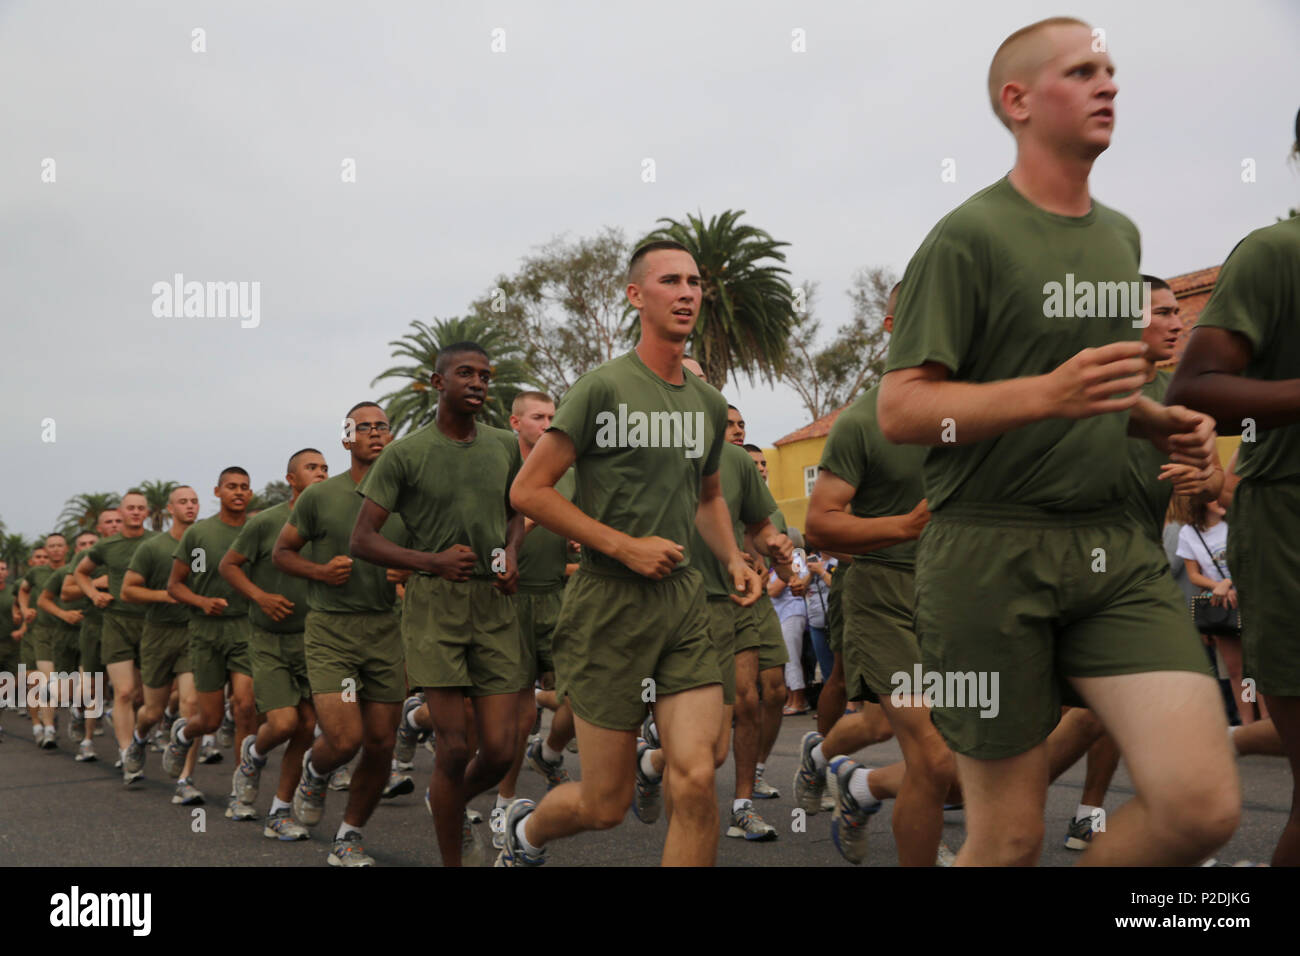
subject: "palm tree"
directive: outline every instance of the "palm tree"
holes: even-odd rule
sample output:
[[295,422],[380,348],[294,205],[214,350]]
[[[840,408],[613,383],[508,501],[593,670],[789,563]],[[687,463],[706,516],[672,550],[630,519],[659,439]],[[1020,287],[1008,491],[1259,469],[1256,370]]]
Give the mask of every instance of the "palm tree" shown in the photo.
[[73,535],[83,530],[94,528],[101,512],[117,507],[121,502],[120,496],[112,491],[104,493],[83,493],[70,498],[65,505],[57,520],[61,531],[66,537],[70,530]]
[[[688,344],[690,352],[702,366],[710,383],[720,389],[739,371],[744,371],[752,382],[756,372],[772,385],[784,370],[788,352],[788,339],[796,324],[793,291],[786,277],[790,271],[779,265],[787,258],[781,249],[790,244],[774,240],[766,231],[738,222],[745,210],[727,210],[706,222],[699,216],[688,215],[685,224],[665,217],[657,221],[666,224],[641,240],[673,239],[683,244],[694,256],[702,278],[702,300],[699,318]],[[633,316],[632,325],[639,335],[638,320]]]
[[0,539],[0,560],[4,560],[9,566],[9,578],[11,582],[22,576],[26,570],[26,562],[39,543],[36,539],[30,540],[20,533],[6,533]]
[[167,481],[160,480],[140,482],[136,487],[146,498],[149,510],[148,515],[148,520],[152,530],[159,532],[164,530],[168,522],[168,515],[166,509],[171,494],[180,484],[175,481]]
[[261,491],[256,493],[246,506],[246,511],[250,513],[265,510],[280,503],[289,501],[292,496],[292,490],[286,481],[276,480],[267,483]]
[[488,353],[494,369],[493,381],[479,416],[485,423],[507,429],[510,410],[515,394],[535,385],[534,374],[524,358],[524,349],[484,315],[433,321],[432,326],[416,319],[411,322],[412,330],[398,340],[390,342],[394,358],[406,360],[412,364],[392,367],[372,380],[372,387],[385,378],[396,378],[404,384],[377,400],[385,409],[395,436],[418,429],[433,421],[436,413],[437,395],[430,382],[441,348],[445,345],[463,341],[477,342]]

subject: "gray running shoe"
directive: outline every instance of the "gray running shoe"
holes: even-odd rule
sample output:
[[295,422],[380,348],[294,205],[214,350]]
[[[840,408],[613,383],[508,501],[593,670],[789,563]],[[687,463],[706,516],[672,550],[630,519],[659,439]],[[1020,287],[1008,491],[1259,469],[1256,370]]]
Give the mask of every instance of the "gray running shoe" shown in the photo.
[[779,837],[776,828],[765,822],[754,810],[751,802],[747,802],[743,807],[732,812],[730,825],[726,833],[727,837],[763,842],[775,840]]
[[654,823],[659,817],[662,807],[661,780],[653,780],[642,771],[642,755],[651,749],[648,743],[643,739],[638,739],[635,768],[635,792],[633,804],[634,813],[641,822],[649,824]]
[[105,735],[104,722],[102,721],[97,723],[92,736],[101,737]]
[[227,705],[224,716],[217,733],[217,742],[222,749],[231,749],[234,745],[234,735],[236,731],[236,727],[228,703]]
[[1082,850],[1087,849],[1094,832],[1092,825],[1092,816],[1081,820],[1075,819],[1070,822],[1064,844],[1065,848],[1073,850]]
[[170,778],[178,779],[183,771],[186,758],[194,742],[190,740],[183,744],[179,742],[179,735],[187,723],[182,717],[173,723],[168,745],[162,756],[162,763],[164,771]]
[[189,779],[182,778],[177,781],[171,801],[173,804],[187,806],[204,804],[205,800],[203,793],[197,789]]
[[955,865],[956,855],[945,843],[941,842],[938,848],[935,866],[949,868]]
[[254,806],[242,802],[232,793],[228,799],[227,808],[225,812],[226,817],[235,821],[244,821],[256,819],[257,812]]
[[517,835],[517,828],[521,820],[535,809],[534,801],[526,799],[516,799],[507,809],[504,822],[504,846],[494,864],[498,867],[534,867],[542,865],[546,862],[545,851],[535,856],[527,854],[521,845]]
[[355,831],[349,831],[340,839],[334,839],[328,861],[331,866],[352,867],[372,867],[375,862],[373,858],[366,854],[363,847],[361,834]]
[[92,742],[88,740],[82,740],[79,746],[75,759],[78,762],[92,762],[97,760],[97,756]]
[[576,736],[574,739],[570,740],[565,749],[568,753],[578,754],[578,745],[577,745]]
[[67,728],[69,739],[74,742],[79,742],[84,738],[85,722],[85,716],[79,708],[71,708],[71,716]]
[[333,772],[330,777],[329,789],[336,791],[349,791],[352,778],[352,771],[350,766],[344,765]]
[[415,788],[413,780],[410,776],[391,770],[387,784],[381,794],[382,799],[390,799],[413,792]]
[[793,789],[796,806],[800,807],[808,814],[815,814],[824,809],[823,803],[826,787],[826,778],[824,769],[819,771],[812,755],[813,751],[824,739],[823,735],[815,731],[809,731],[803,735],[800,747],[800,763],[793,780]]
[[309,748],[303,758],[303,770],[299,786],[295,791],[292,803],[292,816],[305,826],[312,827],[319,823],[322,816],[329,782],[329,777],[316,777],[309,769],[311,751]]
[[780,794],[779,790],[768,783],[764,780],[762,771],[756,771],[753,793],[754,799],[774,799],[779,798]]
[[275,839],[286,842],[305,840],[309,838],[309,833],[307,829],[293,819],[290,808],[285,807],[271,813],[267,817],[263,833],[264,837]]
[[483,821],[483,817],[481,813],[471,808],[467,807],[465,813],[472,824],[481,824]]
[[434,733],[431,731],[428,736],[424,741],[424,748],[431,754],[436,755],[436,742]]
[[648,712],[642,723],[641,732],[641,737],[645,739],[649,745],[651,749],[660,749],[662,745],[658,734],[653,712]]
[[43,728],[41,739],[39,746],[43,749],[50,750],[57,749],[57,730],[55,726],[51,725]]
[[142,772],[146,756],[145,745],[133,736],[131,741],[122,753],[124,774],[130,774],[138,776]]
[[166,742],[170,733],[169,728],[165,733],[161,722],[154,727],[149,736],[149,748],[155,752],[161,753],[165,752]]
[[480,867],[486,864],[486,852],[483,843],[468,814],[465,814],[462,826],[462,853],[461,866],[466,867]]
[[868,837],[867,821],[880,809],[881,804],[879,800],[864,806],[857,801],[850,791],[849,785],[852,774],[861,766],[849,758],[841,756],[834,759],[827,769],[827,785],[836,803],[831,829],[832,840],[840,854],[851,863],[860,864],[866,858]]
[[201,742],[197,762],[206,765],[219,763],[224,760],[224,756],[216,744],[207,737]]
[[398,768],[402,770],[412,769],[415,752],[417,746],[425,736],[424,732],[418,729],[412,729],[408,724],[408,716],[424,704],[418,696],[412,695],[406,699],[403,705],[399,722],[394,753],[394,758],[398,764]]
[[529,742],[526,752],[527,764],[546,779],[548,791],[564,783],[570,782],[570,776],[563,767],[563,754],[553,763],[546,761],[542,753],[542,739],[538,737]]
[[255,741],[254,735],[249,734],[243,741],[240,748],[240,759],[232,776],[232,791],[237,797],[240,803],[247,805],[255,804],[259,793],[260,779],[263,765],[259,766],[251,755],[251,749]]

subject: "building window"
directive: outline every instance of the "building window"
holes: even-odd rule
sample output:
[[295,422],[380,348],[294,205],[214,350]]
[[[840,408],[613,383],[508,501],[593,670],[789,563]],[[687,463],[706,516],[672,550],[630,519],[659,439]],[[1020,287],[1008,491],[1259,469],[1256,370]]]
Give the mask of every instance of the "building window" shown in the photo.
[[810,497],[817,478],[818,466],[806,466],[804,469],[804,477],[805,497]]

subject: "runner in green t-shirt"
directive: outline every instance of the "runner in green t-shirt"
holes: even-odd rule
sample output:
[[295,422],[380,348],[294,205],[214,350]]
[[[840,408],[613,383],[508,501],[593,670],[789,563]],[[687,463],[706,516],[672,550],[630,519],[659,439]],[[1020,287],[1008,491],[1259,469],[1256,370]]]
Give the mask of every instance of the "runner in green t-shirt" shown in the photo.
[[[80,713],[83,739],[93,741],[93,737],[105,733],[98,725],[99,719],[105,712],[106,702],[100,696],[104,690],[104,666],[101,653],[103,611],[91,602],[84,612],[79,635],[79,667],[83,688],[94,695],[79,707],[74,707],[74,721]],[[100,541],[120,533],[123,523],[120,510],[114,507],[101,512],[96,520],[95,531]],[[72,589],[81,594],[73,574],[65,580],[65,591]],[[93,580],[97,588],[108,587],[108,574],[101,574]]]
[[[748,607],[757,599],[763,584],[737,548],[718,473],[727,407],[721,394],[682,368],[683,351],[698,318],[702,281],[692,255],[678,243],[658,240],[639,247],[629,265],[627,298],[640,315],[640,341],[634,350],[585,374],[564,397],[552,424],[527,461],[511,491],[512,504],[542,525],[582,545],[581,566],[567,587],[553,642],[558,692],[570,695],[584,767],[582,782],[558,786],[537,805],[519,799],[508,810],[502,865],[537,865],[544,861],[543,846],[554,839],[618,822],[635,795],[638,814],[656,807],[659,785],[648,744],[635,733],[651,698],[665,750],[674,807],[662,858],[665,864],[710,865],[716,857],[718,817],[712,784],[713,754],[722,708],[721,673],[708,628],[699,557],[689,552],[692,528],[698,528]],[[576,503],[567,502],[553,487],[576,462]],[[709,778],[707,790],[689,782]]]
[[[507,494],[522,461],[515,434],[474,421],[485,400],[492,373],[488,356],[477,344],[465,342],[449,344],[440,351],[431,384],[440,394],[434,422],[394,443],[374,465],[357,491],[365,497],[351,541],[354,556],[416,573],[407,581],[402,626],[408,680],[412,688],[423,688],[439,749],[429,792],[443,866],[481,863],[481,849],[465,819],[466,801],[500,782],[523,745],[519,732],[521,692],[533,688],[535,655],[522,641],[513,596],[518,584],[518,551],[524,537],[523,516],[510,509]],[[387,542],[379,531],[391,513],[400,516],[412,538],[409,549]],[[477,754],[466,750],[468,697],[479,736]]]
[[[139,491],[131,490],[124,495],[118,509],[122,515],[123,525],[119,533],[99,542],[77,564],[74,574],[75,582],[96,607],[104,611],[101,638],[101,652],[114,692],[113,729],[121,753],[124,784],[129,785],[142,777],[143,754],[131,746],[135,727],[135,711],[142,696],[139,663],[139,643],[144,624],[144,608],[123,601],[119,592],[132,556],[140,545],[156,533],[145,528],[148,511],[147,499]],[[90,575],[101,566],[108,574],[108,587],[105,591],[94,584]]]
[[[145,617],[139,649],[144,702],[137,714],[130,750],[143,766],[145,753],[144,742],[156,727],[165,739],[170,739],[171,726],[178,715],[190,720],[198,708],[189,650],[189,609],[166,591],[176,548],[199,514],[200,506],[197,492],[192,486],[182,485],[172,489],[165,509],[172,520],[167,533],[155,535],[136,548],[124,577],[121,592],[123,602],[145,606]],[[199,754],[193,749],[189,750],[171,801],[179,805],[203,804],[205,798],[193,783],[193,768]],[[167,711],[172,692],[177,693],[176,713]]]
[[[15,583],[9,580],[9,567],[7,561],[0,560],[0,672],[17,675],[21,656],[20,652],[21,634],[21,616],[18,609]],[[0,727],[0,740],[4,730]]]
[[[1300,570],[1300,382],[1300,218],[1295,217],[1252,232],[1235,247],[1222,268],[1210,300],[1202,312],[1170,386],[1169,397],[1214,415],[1227,433],[1242,435],[1236,471],[1240,476],[1229,517],[1228,563],[1240,601],[1243,632],[1244,672],[1255,678],[1293,768],[1293,807],[1272,859],[1273,866],[1300,865],[1300,744],[1300,637],[1294,615]],[[1296,114],[1295,153],[1300,154],[1300,113]]]
[[96,532],[84,531],[74,537],[74,559],[48,577],[38,600],[38,607],[55,617],[53,648],[55,680],[51,680],[50,687],[57,707],[67,706],[69,710],[68,737],[79,746],[75,759],[79,762],[94,761],[96,757],[81,706],[94,700],[93,692],[82,684],[79,668],[81,624],[88,609],[94,606],[68,578],[80,558],[100,540]]
[[[32,633],[38,610],[35,605],[36,594],[31,593],[33,583],[32,570],[49,566],[49,556],[44,544],[34,549],[27,562],[27,567],[14,583],[15,609],[19,622],[19,648],[20,662],[26,670],[26,685],[24,689],[24,704],[19,713],[25,711],[32,723],[33,741],[39,748],[44,746],[44,728],[39,707],[26,707],[25,702],[31,699],[31,693],[39,683],[38,670]],[[29,594],[31,599],[30,606],[27,602]]]
[[[165,774],[179,780],[193,744],[204,735],[217,731],[225,715],[225,685],[230,684],[230,706],[235,724],[235,747],[256,730],[257,720],[249,659],[247,601],[230,587],[218,571],[220,561],[245,524],[247,504],[252,497],[250,477],[242,467],[230,466],[221,471],[213,491],[221,506],[217,515],[197,521],[185,531],[173,551],[167,586],[168,595],[189,608],[188,638],[197,709],[192,717],[181,716],[173,723],[162,761]],[[226,816],[236,820],[254,819],[255,813],[242,807],[233,793],[228,800]]]
[[282,743],[288,743],[281,766],[277,789],[264,828],[264,836],[284,841],[308,840],[308,830],[292,819],[291,802],[302,773],[302,758],[313,738],[316,722],[303,647],[304,620],[308,611],[306,581],[277,569],[271,561],[275,543],[302,490],[328,478],[328,464],[320,451],[305,447],[288,458],[285,479],[291,490],[291,498],[249,519],[219,565],[226,582],[248,600],[253,688],[258,711],[267,718],[254,734],[244,738],[231,785],[241,804],[251,807],[256,803],[261,774],[270,753]]
[[[28,623],[29,630],[26,638],[29,656],[33,665],[29,670],[28,684],[48,688],[49,677],[53,669],[53,642],[56,619],[47,611],[38,608],[37,603],[45,583],[51,575],[64,566],[69,545],[63,535],[56,532],[47,536],[45,542],[46,563],[32,566],[24,576],[19,591],[20,608]],[[40,726],[40,738],[37,742],[44,750],[57,748],[54,708],[43,704],[34,709],[36,721]],[[48,698],[48,693],[43,692],[42,697]]]
[[[407,575],[352,556],[350,540],[363,500],[355,491],[392,438],[387,416],[376,403],[363,402],[351,407],[344,420],[343,447],[350,453],[350,468],[302,491],[275,544],[271,559],[278,570],[308,581],[304,642],[307,673],[320,733],[302,758],[303,773],[292,800],[292,818],[308,828],[319,824],[331,775],[361,751],[361,759],[353,774],[343,820],[333,840],[329,863],[338,866],[371,866],[375,861],[365,853],[362,832],[391,776],[391,761],[406,683],[399,617],[394,611],[396,586]],[[382,528],[389,541],[405,544],[406,528],[395,515]]]
[[[916,627],[926,672],[915,675],[925,687],[897,688],[902,697],[922,695],[958,761],[969,833],[957,860],[963,864],[1032,864],[1039,857],[1048,760],[1045,739],[1060,718],[1064,685],[1083,698],[1115,737],[1143,792],[1115,817],[1085,858],[1089,864],[1188,864],[1201,860],[1230,836],[1241,805],[1221,701],[1164,554],[1122,512],[1128,434],[1150,436],[1175,462],[1210,468],[1214,420],[1184,408],[1158,406],[1139,393],[1149,368],[1139,336],[1142,300],[1137,230],[1127,218],[1091,199],[1087,175],[1112,138],[1116,89],[1109,54],[1098,50],[1088,24],[1056,17],[1012,34],[993,57],[988,88],[995,112],[1017,139],[1017,161],[1008,176],[969,199],[934,227],[906,268],[877,411],[881,431],[892,442],[929,445],[923,477],[932,518],[918,544],[915,577]],[[1180,699],[1177,709],[1150,707],[1152,699]]]

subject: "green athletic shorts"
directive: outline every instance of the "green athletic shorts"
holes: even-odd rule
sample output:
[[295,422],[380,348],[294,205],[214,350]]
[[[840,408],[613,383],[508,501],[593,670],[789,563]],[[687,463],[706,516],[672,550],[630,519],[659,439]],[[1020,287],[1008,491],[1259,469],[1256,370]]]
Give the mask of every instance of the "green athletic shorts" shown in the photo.
[[832,574],[832,579],[827,598],[826,616],[828,637],[828,646],[834,655],[843,655],[844,614],[842,604],[842,598],[847,576],[853,565],[841,563]]
[[124,662],[132,662],[139,666],[140,662],[140,646],[145,620],[143,616],[123,615],[107,612],[103,615],[101,635],[101,659],[106,666]]
[[848,699],[879,703],[881,696],[889,697],[896,684],[892,676],[901,671],[911,677],[914,665],[921,661],[920,649],[913,629],[915,603],[912,573],[877,562],[859,560],[847,572],[842,592],[844,623],[843,663]]
[[31,648],[31,653],[35,661],[53,661],[54,631],[54,625],[40,622],[33,622],[28,631],[27,640]]
[[19,659],[29,672],[37,669],[37,664],[35,654],[35,650],[31,638],[31,630],[34,624],[28,626],[28,629],[22,638],[19,647]]
[[659,581],[608,575],[582,567],[570,578],[554,633],[553,648],[558,696],[568,695],[576,715],[599,727],[623,731],[638,728],[650,701],[697,687],[723,683],[716,653],[710,635],[702,575],[692,567]]
[[200,693],[209,693],[223,690],[230,674],[235,673],[251,676],[248,645],[249,620],[246,616],[224,616],[194,615],[187,624],[191,662],[196,691]]
[[1244,659],[1242,676],[1254,678],[1259,692],[1277,696],[1300,697],[1300,627],[1296,622],[1300,592],[1300,479],[1264,482],[1246,478],[1237,487],[1228,519],[1228,566],[1238,593],[1241,612]]
[[83,618],[79,634],[79,665],[82,672],[91,674],[104,671],[104,665],[101,651],[102,631],[102,614],[97,616]]
[[473,579],[463,582],[449,581],[441,577],[420,574],[408,578],[401,626],[408,680],[411,687],[462,689],[470,697],[515,693],[533,685],[535,659],[521,635],[514,598],[497,589],[494,579]]
[[758,632],[759,671],[785,666],[789,659],[779,619],[769,596],[764,593],[752,607],[755,626]]
[[265,630],[250,622],[249,647],[253,678],[255,703],[258,711],[264,715],[275,709],[294,707],[311,697],[311,688],[307,670],[303,632],[276,633]]
[[734,705],[736,696],[736,673],[734,659],[736,652],[736,643],[738,620],[737,612],[742,609],[726,596],[706,598],[708,617],[708,633],[714,647],[721,676],[724,705]]
[[733,604],[735,617],[735,627],[734,650],[736,655],[749,650],[757,650],[762,643],[762,639],[757,622],[756,605],[745,607]]
[[[313,694],[345,693],[358,700],[400,704],[407,697],[401,624],[395,611],[344,613],[309,611],[305,619],[304,650],[310,687]],[[407,583],[408,599],[414,575]]]
[[[954,752],[980,759],[998,759],[1023,753],[1043,741],[1058,722],[1067,679],[1174,670],[1209,674],[1207,660],[1162,549],[1118,507],[1095,512],[1064,514],[1006,505],[948,505],[934,513],[918,544],[915,575],[916,627],[925,673],[920,675],[935,725]],[[932,698],[929,691],[941,684],[945,692]]]
[[155,689],[167,688],[178,675],[191,672],[192,664],[188,623],[171,625],[145,621],[140,647],[140,664],[144,686]]
[[16,672],[16,669],[22,658],[22,649],[19,642],[10,638],[7,631],[0,633],[0,672],[12,674]]
[[54,671],[71,674],[79,671],[80,649],[80,626],[69,626],[61,624],[54,628],[53,651],[53,657]]
[[559,587],[541,590],[519,590],[515,597],[520,634],[527,648],[532,653],[537,674],[543,678],[544,689],[554,689],[554,666],[552,652],[553,633],[563,600],[564,586]]

